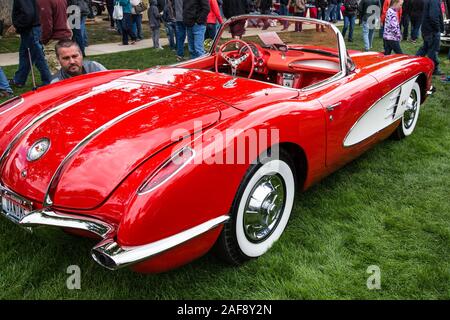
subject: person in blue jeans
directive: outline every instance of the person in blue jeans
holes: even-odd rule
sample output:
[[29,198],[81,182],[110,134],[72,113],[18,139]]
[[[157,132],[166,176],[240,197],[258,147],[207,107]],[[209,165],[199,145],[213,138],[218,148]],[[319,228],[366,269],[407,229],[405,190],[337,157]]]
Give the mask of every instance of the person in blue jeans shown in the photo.
[[[288,16],[289,15],[288,4],[289,1],[287,0],[280,0],[280,7],[279,9],[280,15],[284,16]],[[286,21],[281,23],[283,23],[283,30],[287,29],[289,27],[289,23],[290,22]]]
[[19,87],[24,87],[31,69],[30,60],[36,66],[40,73],[41,79],[43,85],[49,84],[51,80],[51,75],[44,53],[42,44],[40,43],[41,33],[39,10],[36,3],[36,0],[14,0],[12,16],[13,27],[8,32],[17,32],[20,36],[19,61],[19,66],[14,76],[14,78],[10,80],[10,84]]
[[86,56],[85,51],[85,47],[87,43],[86,19],[90,12],[89,5],[87,0],[68,0],[68,6],[77,6],[80,10],[80,16],[75,18],[80,19],[79,26],[75,24],[72,27],[73,36],[73,40],[76,41],[79,46],[84,58]]
[[422,28],[421,28],[423,40],[424,42],[421,48],[417,51],[416,56],[428,56],[434,63],[434,70],[433,75],[442,75],[439,65],[438,53],[440,49],[440,36],[441,32],[444,32],[444,28],[443,17],[439,0],[424,0],[424,10]]
[[137,39],[136,36],[133,32],[132,27],[132,6],[130,2],[130,0],[117,0],[117,4],[118,3],[122,6],[123,10],[123,17],[121,21],[122,38],[122,42],[121,45],[128,45],[129,43],[129,38],[131,38],[131,44],[134,45]]
[[132,6],[132,12],[131,10],[132,16],[132,33],[136,35],[137,41],[143,40],[142,24],[142,20],[143,16],[142,15],[142,11],[138,12],[137,7],[135,6],[139,6],[142,2],[142,0],[131,0],[130,2]]
[[106,6],[109,18],[110,24],[110,30],[114,30],[115,26],[115,20],[113,19],[114,5],[114,0],[106,0]]
[[207,17],[210,11],[209,0],[185,0],[183,10],[183,21],[187,28],[188,46],[191,59],[192,58],[196,58],[205,54],[204,45],[204,39],[206,28]]
[[150,5],[147,12],[148,16],[149,24],[151,31],[153,46],[154,49],[163,49],[159,42],[160,38],[160,30],[161,22],[160,24],[161,16],[158,6],[157,5],[157,0],[151,0]]
[[175,27],[176,39],[176,57],[178,61],[182,61],[185,59],[184,56],[184,45],[186,38],[186,36],[187,32],[186,27],[183,21],[183,0],[174,0],[174,7],[176,23]]
[[344,14],[344,25],[342,33],[342,34],[345,39],[346,32],[349,28],[348,42],[353,42],[353,32],[356,18],[356,14],[358,9],[358,4],[357,0],[344,0],[344,5],[345,9]]
[[4,73],[3,69],[0,66],[0,98],[8,97],[13,95],[13,91],[10,86],[6,76]]
[[205,54],[204,43],[204,37],[206,29],[206,24],[197,24],[197,23],[192,26],[187,26],[187,31],[188,47],[190,55],[190,58],[193,59],[201,56]]
[[315,3],[316,9],[317,7],[318,14],[317,18],[325,21],[326,19],[326,14],[328,3],[328,1],[326,0],[316,0]]
[[175,50],[176,50],[176,43],[175,39],[176,29],[176,22],[174,9],[172,0],[166,0],[163,12],[162,19],[163,20],[166,32],[169,42],[170,49]]
[[421,27],[423,15],[424,0],[409,0],[409,4],[410,8],[409,12],[411,24],[411,34],[410,41],[414,43],[416,43]]
[[[361,0],[359,4],[359,10],[362,22],[362,34],[364,45],[364,51],[369,51],[372,47],[373,40],[374,36],[374,32],[376,27],[375,21],[379,21],[379,13],[381,9],[381,5],[380,0]],[[377,8],[377,6],[379,10],[372,10]],[[377,12],[378,11],[378,16],[376,16]]]
[[336,10],[335,12],[337,5],[337,0],[329,0],[328,3],[328,7],[326,12],[327,20],[327,21],[335,23],[336,21],[336,15],[335,17]]
[[335,11],[335,16],[337,21],[341,21],[343,18],[341,16],[342,13],[341,8],[343,4],[344,1],[338,0],[337,3],[337,5]]

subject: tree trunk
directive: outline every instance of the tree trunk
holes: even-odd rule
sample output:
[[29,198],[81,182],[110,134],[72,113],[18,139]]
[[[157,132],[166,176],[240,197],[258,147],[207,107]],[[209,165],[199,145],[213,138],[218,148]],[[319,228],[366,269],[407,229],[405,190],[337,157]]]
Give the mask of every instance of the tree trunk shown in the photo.
[[0,20],[3,20],[5,25],[10,25],[11,23],[11,16],[13,0],[0,0]]

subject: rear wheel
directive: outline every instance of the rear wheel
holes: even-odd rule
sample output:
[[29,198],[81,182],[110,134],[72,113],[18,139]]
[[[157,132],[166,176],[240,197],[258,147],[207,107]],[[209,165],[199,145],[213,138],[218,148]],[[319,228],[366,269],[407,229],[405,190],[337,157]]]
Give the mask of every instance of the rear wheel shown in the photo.
[[259,257],[269,250],[273,243],[278,240],[287,225],[293,206],[295,191],[295,178],[294,165],[288,155],[280,150],[280,158],[260,162],[251,166],[247,172],[239,188],[232,207],[230,220],[226,223],[216,245],[220,257],[230,263],[238,265],[250,259]]
[[419,115],[421,99],[421,93],[419,83],[415,82],[412,89],[407,101],[406,109],[402,117],[401,123],[399,125],[393,135],[394,138],[398,140],[402,139],[412,134],[416,126]]

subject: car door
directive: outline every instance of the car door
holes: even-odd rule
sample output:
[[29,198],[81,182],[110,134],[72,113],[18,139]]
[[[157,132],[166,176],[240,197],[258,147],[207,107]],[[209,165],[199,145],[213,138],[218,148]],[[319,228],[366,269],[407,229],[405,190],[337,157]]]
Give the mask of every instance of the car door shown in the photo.
[[362,132],[356,132],[351,130],[361,130],[357,123],[367,111],[380,97],[381,92],[376,79],[370,75],[352,72],[350,74],[331,84],[327,91],[319,99],[326,113],[327,142],[326,161],[326,166],[332,171],[350,161],[366,150],[374,140],[374,136],[370,131],[364,132],[367,128],[362,128]]

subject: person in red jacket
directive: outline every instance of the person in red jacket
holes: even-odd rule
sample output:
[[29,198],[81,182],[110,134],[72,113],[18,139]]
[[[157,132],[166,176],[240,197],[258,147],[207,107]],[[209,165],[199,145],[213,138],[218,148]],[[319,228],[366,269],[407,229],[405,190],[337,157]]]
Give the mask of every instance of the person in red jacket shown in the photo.
[[41,41],[44,46],[44,51],[48,64],[49,68],[52,73],[56,73],[59,69],[59,63],[56,57],[55,48],[56,43],[61,40],[68,40],[72,38],[72,32],[68,26],[67,17],[67,0],[37,0],[37,3],[40,10],[40,19],[42,32]]
[[207,23],[205,35],[205,39],[214,39],[215,36],[217,32],[218,26],[218,24],[222,24],[223,22],[222,15],[221,17],[219,6],[217,2],[217,0],[209,0],[210,10],[210,11],[207,17]]

